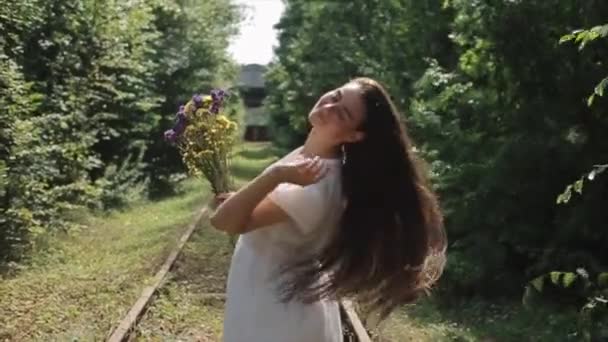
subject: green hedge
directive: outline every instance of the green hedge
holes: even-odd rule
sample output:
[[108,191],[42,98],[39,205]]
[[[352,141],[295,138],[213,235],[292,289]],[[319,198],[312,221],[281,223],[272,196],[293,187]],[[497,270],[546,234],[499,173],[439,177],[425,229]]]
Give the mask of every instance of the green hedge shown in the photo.
[[229,82],[236,76],[236,65],[228,58],[227,49],[229,38],[234,35],[242,12],[232,1],[216,0],[200,2],[159,0],[141,1],[92,0],[66,1],[24,0],[4,2],[0,9],[0,139],[0,263],[16,259],[31,246],[37,235],[50,231],[69,228],[68,212],[80,207],[100,209],[116,208],[149,194],[170,190],[169,175],[184,170],[176,150],[162,141],[162,132],[172,126],[177,107],[195,92],[204,92],[215,86]]

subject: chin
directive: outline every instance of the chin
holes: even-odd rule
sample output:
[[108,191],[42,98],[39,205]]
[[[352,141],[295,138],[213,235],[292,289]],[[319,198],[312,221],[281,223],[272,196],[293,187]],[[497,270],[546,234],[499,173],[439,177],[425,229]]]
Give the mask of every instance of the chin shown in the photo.
[[311,112],[308,116],[308,121],[312,127],[316,126],[316,125],[318,121],[318,116],[315,112]]

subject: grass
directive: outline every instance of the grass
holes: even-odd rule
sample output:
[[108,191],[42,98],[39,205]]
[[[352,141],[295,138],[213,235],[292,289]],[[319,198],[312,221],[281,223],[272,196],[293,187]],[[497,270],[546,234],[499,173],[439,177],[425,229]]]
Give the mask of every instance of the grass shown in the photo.
[[132,341],[165,341],[169,340],[192,341],[219,341],[222,329],[224,302],[222,296],[224,291],[229,263],[232,252],[232,246],[227,235],[217,231],[205,224],[194,233],[177,262],[169,281],[160,292],[139,323],[133,336]]
[[[207,201],[210,191],[208,186],[200,180],[190,179],[183,183],[183,190],[178,196],[160,201],[143,203],[124,211],[104,216],[89,216],[84,219],[85,229],[71,234],[53,237],[46,244],[51,248],[33,254],[30,264],[22,266],[15,275],[0,279],[0,340],[20,341],[25,340],[101,340],[107,337],[139,296],[144,286],[148,284],[200,207]],[[205,226],[198,228],[172,273],[172,280],[165,286],[138,328],[137,336],[146,340],[165,340],[170,336],[218,336],[224,304],[214,299],[206,300],[197,294],[224,292],[225,277],[232,248],[227,236]],[[268,144],[254,143],[238,147],[231,167],[238,187],[253,177],[276,159],[276,150]],[[201,300],[208,304],[201,306]]]
[[[34,256],[33,262],[13,277],[0,280],[0,340],[88,341],[104,339],[136,300],[145,284],[150,280],[200,206],[207,200],[209,189],[202,181],[189,180],[184,183],[184,192],[173,198],[139,205],[123,212],[101,217],[90,217],[85,224],[90,227],[70,236],[58,237],[48,252]],[[219,341],[221,337],[226,277],[232,252],[232,245],[228,236],[209,227],[208,222],[202,222],[186,245],[168,279],[130,337],[131,341]],[[454,302],[450,308],[428,300],[400,309],[374,331],[374,341],[406,342],[447,341],[577,341],[581,338],[573,334],[576,322],[573,314],[552,312],[544,307],[532,312],[525,310],[516,302],[493,302],[474,300]],[[231,166],[238,187],[254,177],[277,158],[279,151],[264,143],[247,143],[237,149]]]
[[86,229],[68,235],[54,237],[48,244],[53,247],[45,252],[32,256],[32,262],[15,275],[0,281],[0,340],[21,341],[66,340],[102,340],[108,335],[138,297],[143,287],[149,282],[197,211],[206,201],[209,191],[205,184],[196,180],[189,180],[184,183],[184,194],[164,201],[143,203],[123,212],[118,212],[102,217],[98,216],[88,217],[85,222]]
[[377,332],[376,341],[421,341],[464,341],[468,342],[479,341],[489,342],[508,341],[518,342],[525,341],[579,341],[581,337],[576,334],[575,317],[574,313],[552,311],[548,308],[539,307],[533,311],[529,311],[523,308],[520,303],[506,300],[490,302],[480,299],[473,299],[469,301],[464,301],[449,308],[439,304],[434,300],[428,299],[416,304],[405,307],[392,314],[390,318],[380,326]]
[[235,149],[235,153],[231,162],[231,171],[237,186],[241,185],[257,176],[263,169],[279,158],[277,157],[283,153],[280,150],[267,143],[246,143]]

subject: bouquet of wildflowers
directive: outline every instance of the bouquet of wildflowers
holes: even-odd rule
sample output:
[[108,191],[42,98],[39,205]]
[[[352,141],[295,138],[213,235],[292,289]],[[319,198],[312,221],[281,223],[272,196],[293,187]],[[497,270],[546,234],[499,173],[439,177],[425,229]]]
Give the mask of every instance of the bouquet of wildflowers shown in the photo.
[[213,89],[209,95],[195,94],[187,104],[180,106],[176,119],[174,127],[164,133],[165,140],[177,146],[189,173],[196,176],[204,176],[211,185],[213,191],[216,196],[228,193],[232,185],[229,173],[229,159],[235,140],[235,134],[237,130],[237,124],[226,117],[221,110],[228,93],[220,89]]

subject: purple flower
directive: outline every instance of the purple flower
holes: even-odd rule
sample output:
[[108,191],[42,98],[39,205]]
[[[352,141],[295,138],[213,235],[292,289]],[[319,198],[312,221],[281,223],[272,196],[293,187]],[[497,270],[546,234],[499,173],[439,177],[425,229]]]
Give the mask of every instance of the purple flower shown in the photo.
[[[184,105],[181,105],[177,114],[174,126],[173,128],[164,132],[164,137],[167,142],[175,143],[184,132],[188,123],[186,109]],[[218,114],[225,98],[229,96],[228,92],[221,89],[213,89],[210,94],[211,96],[211,106],[209,111],[214,114]],[[205,101],[205,97],[200,94],[193,94],[192,101],[196,110],[203,107],[209,100]]]
[[220,105],[219,103],[214,102],[211,107],[209,111],[214,114],[218,114]]
[[221,104],[223,102],[224,98],[228,97],[229,94],[225,91],[221,89],[213,89],[211,92],[211,96],[213,100],[214,103],[217,103],[216,102]]
[[178,119],[178,120],[175,126],[174,130],[180,134],[182,133],[186,126],[186,120],[184,119]]
[[177,140],[177,136],[176,132],[172,129],[170,129],[164,132],[164,136],[165,140],[171,143],[173,143]]
[[186,115],[180,115],[178,112],[178,116],[175,125],[173,129],[177,135],[181,135],[185,129],[186,127],[187,122],[185,116]]
[[197,109],[201,107],[202,107],[203,103],[203,96],[199,94],[195,94],[192,99],[192,100],[194,104]]
[[214,114],[218,113],[220,108],[223,103],[224,99],[230,95],[225,91],[221,89],[213,89],[211,92],[212,101],[212,105],[210,109],[210,112]]
[[178,112],[176,116],[176,120],[175,124],[173,128],[164,132],[164,137],[166,141],[173,143],[177,141],[178,137],[182,135],[185,129],[187,124],[186,115],[180,106],[180,112]]
[[211,91],[211,95],[213,102],[222,102],[226,94],[223,90],[219,89],[215,89]]

